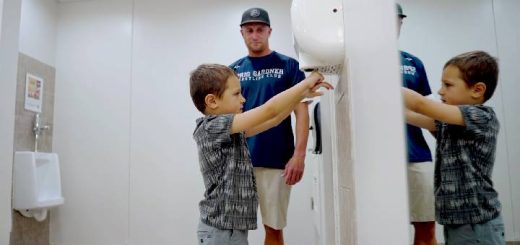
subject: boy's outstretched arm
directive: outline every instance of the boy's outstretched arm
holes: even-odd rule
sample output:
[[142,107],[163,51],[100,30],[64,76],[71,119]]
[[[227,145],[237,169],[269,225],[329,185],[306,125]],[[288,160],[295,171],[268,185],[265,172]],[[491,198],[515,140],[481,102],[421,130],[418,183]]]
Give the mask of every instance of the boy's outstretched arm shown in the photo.
[[292,112],[294,108],[287,108],[287,110],[283,112],[282,112],[261,124],[250,129],[246,130],[246,136],[249,137],[253,136],[271,128],[277,125],[287,118]]
[[[413,112],[418,113],[435,120],[454,125],[459,125],[463,126],[465,125],[463,117],[461,112],[458,106],[445,104],[431,100],[425,97],[414,91],[407,88],[402,88],[402,92],[405,105],[405,107]],[[408,120],[408,112],[407,114],[407,122]],[[426,119],[422,118],[421,121]]]
[[316,91],[322,87],[332,90],[333,86],[323,80],[323,76],[319,73],[315,72],[301,82],[288,89],[283,92],[278,94],[269,100],[263,105],[242,113],[235,115],[231,129],[232,133],[242,132],[245,131],[247,136],[251,136],[261,132],[278,124],[289,115],[297,104],[300,103],[302,99],[306,97],[310,98],[322,95],[324,93]]

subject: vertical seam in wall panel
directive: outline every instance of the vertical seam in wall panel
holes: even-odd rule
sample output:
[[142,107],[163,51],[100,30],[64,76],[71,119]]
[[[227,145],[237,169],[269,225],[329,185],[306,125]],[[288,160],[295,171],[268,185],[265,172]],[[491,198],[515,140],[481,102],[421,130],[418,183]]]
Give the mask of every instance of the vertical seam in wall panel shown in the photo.
[[135,16],[135,0],[132,0],[131,15],[131,24],[130,29],[131,27],[130,36],[130,75],[129,98],[129,129],[128,136],[129,134],[128,155],[128,163],[129,161],[128,170],[128,213],[127,236],[127,240],[126,244],[131,244],[131,217],[132,219],[131,212],[131,178],[132,156],[132,115],[133,107],[132,109],[133,93],[133,86],[134,78],[133,71],[134,65],[133,61],[134,55],[134,30],[135,24],[134,26]]
[[[512,184],[512,178],[510,168],[511,170],[510,163],[511,161],[509,152],[508,137],[506,124],[505,120],[502,125],[503,134],[505,138],[506,163],[507,167],[508,181],[510,193],[508,193],[512,195],[513,187]],[[497,29],[497,22],[496,18],[497,18],[495,7],[495,0],[491,0],[493,20],[494,33],[495,37],[495,42],[497,53],[497,55],[500,59],[499,39]],[[500,98],[501,106],[500,110],[504,116],[504,120],[506,117],[504,99],[503,87],[499,85],[502,96]],[[512,196],[510,201],[511,206],[512,216],[515,217],[515,213],[513,200]],[[513,220],[513,231],[516,231],[515,223]]]

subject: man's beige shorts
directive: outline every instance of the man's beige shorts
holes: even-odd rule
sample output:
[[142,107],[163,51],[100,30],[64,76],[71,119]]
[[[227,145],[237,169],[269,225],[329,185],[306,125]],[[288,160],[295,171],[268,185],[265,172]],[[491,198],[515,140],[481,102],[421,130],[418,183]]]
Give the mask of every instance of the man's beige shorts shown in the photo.
[[254,170],[256,181],[260,210],[262,217],[262,223],[276,230],[281,230],[286,226],[287,220],[287,213],[290,195],[291,187],[285,183],[285,178],[282,176],[283,170],[258,167],[255,167]]
[[410,205],[410,222],[422,222],[435,221],[434,184],[434,164],[431,162],[418,162],[416,163],[408,163],[407,171],[408,175],[409,207]]

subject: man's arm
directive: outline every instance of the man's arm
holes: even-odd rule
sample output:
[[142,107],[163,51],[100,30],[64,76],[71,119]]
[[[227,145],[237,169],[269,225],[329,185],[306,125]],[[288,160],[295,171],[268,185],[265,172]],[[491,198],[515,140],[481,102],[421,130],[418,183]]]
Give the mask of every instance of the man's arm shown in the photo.
[[294,112],[296,120],[295,132],[296,136],[295,145],[295,150],[292,157],[286,165],[283,175],[285,178],[286,184],[293,185],[297,183],[302,179],[304,171],[305,166],[304,159],[305,161],[307,143],[309,131],[309,122],[308,103],[299,103],[295,108]]

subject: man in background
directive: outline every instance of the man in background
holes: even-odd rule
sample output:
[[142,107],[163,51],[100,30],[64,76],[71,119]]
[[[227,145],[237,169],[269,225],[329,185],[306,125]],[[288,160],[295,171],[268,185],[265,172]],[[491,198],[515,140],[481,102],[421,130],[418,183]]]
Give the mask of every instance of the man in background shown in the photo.
[[[302,102],[294,108],[296,123],[295,127],[296,141],[294,139],[290,116],[277,126],[253,137],[247,139],[249,150],[254,168],[259,200],[259,204],[265,231],[265,245],[279,245],[284,244],[283,229],[286,225],[287,215],[291,186],[299,182],[303,176],[309,125],[309,118],[307,104]],[[272,97],[300,82],[306,77],[299,69],[299,63],[294,59],[269,49],[269,40],[272,30],[267,10],[260,8],[250,8],[243,13],[240,25],[240,31],[248,51],[248,55],[234,62],[230,67],[235,71],[241,82],[242,93],[245,98],[244,111],[250,110],[263,104]]]

